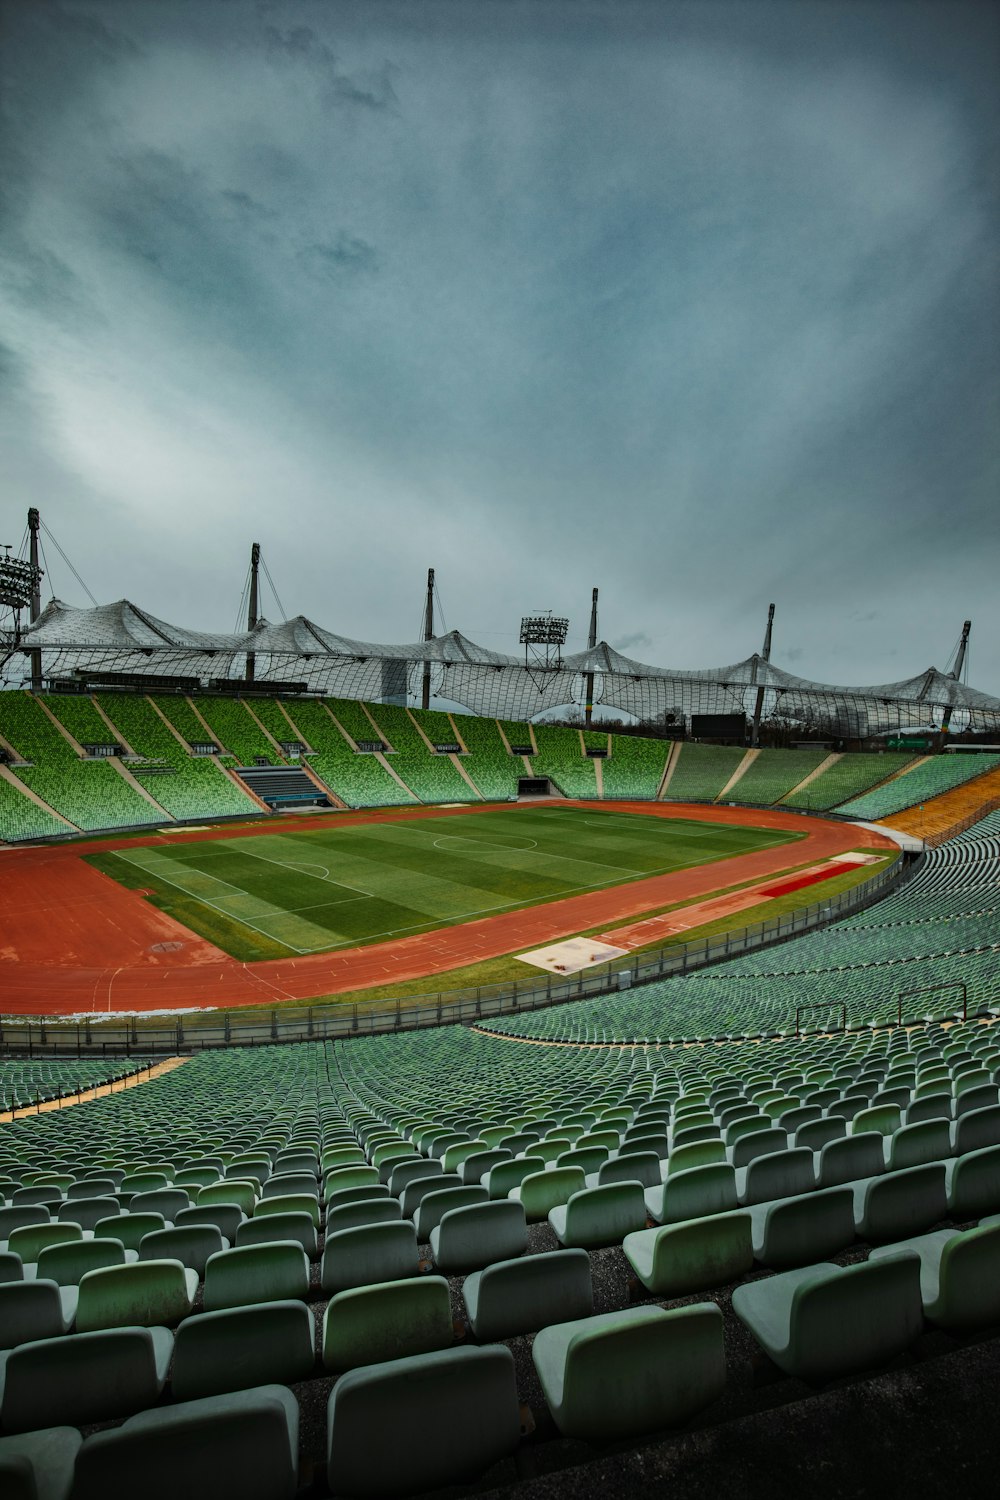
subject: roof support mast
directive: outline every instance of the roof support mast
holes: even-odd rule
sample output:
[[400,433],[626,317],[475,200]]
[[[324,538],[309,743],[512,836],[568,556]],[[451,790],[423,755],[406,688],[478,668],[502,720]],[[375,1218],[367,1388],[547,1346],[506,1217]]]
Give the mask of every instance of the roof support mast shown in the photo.
[[[758,688],[753,715],[752,738],[751,743],[753,747],[757,747],[759,743],[759,736],[760,722],[764,704],[765,688],[762,683]],[[769,661],[771,650],[773,621],[775,609],[775,605],[772,601],[769,605],[768,618],[763,647],[760,659],[765,663]],[[753,679],[757,678],[757,662],[755,661],[753,669]]]
[[[594,587],[592,591],[592,606],[588,639],[588,647],[592,650],[597,646],[598,620],[598,588]],[[594,672],[588,672],[585,677],[585,723],[589,726],[592,721],[594,683]]]
[[[32,585],[30,605],[30,618],[32,623],[37,620],[41,612],[40,574],[39,567],[39,546],[40,514],[37,508],[32,507],[28,509],[29,560],[32,570]],[[30,652],[30,670],[32,691],[39,692],[42,687],[42,655],[40,647]]]
[[[434,636],[434,627],[433,606],[435,571],[432,567],[428,569],[426,602],[424,624],[424,641],[431,641]],[[430,709],[431,663],[428,658],[423,665],[421,706],[425,710]]]
[[[953,669],[948,675],[953,680],[957,682],[961,680],[961,675],[964,665],[971,628],[971,620],[966,620],[963,625],[963,629]],[[942,723],[942,732],[946,734],[949,730],[953,709],[951,705],[945,708]]]
[[[251,550],[248,616],[247,626],[250,632],[255,628],[259,620],[259,576],[261,549],[259,542],[253,542]],[[255,653],[247,652],[246,677],[247,682],[253,682],[255,674]]]

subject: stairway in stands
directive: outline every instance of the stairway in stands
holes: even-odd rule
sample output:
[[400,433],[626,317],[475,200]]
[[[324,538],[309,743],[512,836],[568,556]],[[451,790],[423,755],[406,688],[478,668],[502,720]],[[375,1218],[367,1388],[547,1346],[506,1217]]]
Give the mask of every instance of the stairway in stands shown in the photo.
[[234,774],[258,797],[274,810],[298,806],[330,806],[330,800],[300,767],[253,766],[234,768]]

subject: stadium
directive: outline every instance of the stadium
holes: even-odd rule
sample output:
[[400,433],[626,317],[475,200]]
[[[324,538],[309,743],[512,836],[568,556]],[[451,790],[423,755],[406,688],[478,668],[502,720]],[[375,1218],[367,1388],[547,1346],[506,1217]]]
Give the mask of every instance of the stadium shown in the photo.
[[[772,607],[764,650],[734,667],[685,674],[624,659],[598,640],[595,589],[588,651],[563,657],[564,621],[524,619],[524,660],[482,651],[457,632],[434,636],[432,573],[421,642],[388,648],[335,635],[301,616],[274,627],[257,615],[260,547],[251,549],[248,630],[228,638],[172,626],[134,605],[41,608],[34,510],[25,557],[0,565],[7,607],[6,670],[27,680],[0,695],[3,1115],[0,1216],[4,1363],[0,1451],[73,1478],[73,1495],[97,1494],[202,1464],[206,1494],[340,1494],[637,1492],[649,1467],[709,1493],[721,1480],[734,1430],[783,1450],[806,1404],[821,1434],[804,1459],[781,1458],[777,1493],[797,1487],[820,1451],[841,1494],[843,1434],[868,1447],[902,1386],[937,1404],[975,1454],[976,1403],[955,1412],[951,1382],[994,1367],[986,1333],[999,1318],[1000,1126],[996,896],[1000,827],[1000,702],[961,683],[969,621],[953,668],[874,688],[830,688],[770,664]],[[656,736],[599,726],[608,705],[661,728]],[[578,728],[539,716],[582,709]]]

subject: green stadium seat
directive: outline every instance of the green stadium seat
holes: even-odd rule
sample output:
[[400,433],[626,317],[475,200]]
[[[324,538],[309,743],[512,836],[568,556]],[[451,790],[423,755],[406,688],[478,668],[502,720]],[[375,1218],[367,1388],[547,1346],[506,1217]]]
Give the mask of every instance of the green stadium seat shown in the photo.
[[918,1123],[907,1123],[885,1140],[885,1154],[886,1166],[890,1171],[945,1159],[951,1156],[952,1152],[949,1123],[943,1119],[931,1119]]
[[86,1272],[80,1279],[76,1323],[79,1332],[128,1326],[172,1326],[189,1314],[198,1288],[198,1274],[175,1259],[162,1259],[102,1268]]
[[1000,1211],[1000,1146],[990,1146],[950,1160],[946,1165],[946,1178],[949,1214],[954,1220],[961,1221]]
[[327,1234],[321,1264],[321,1284],[324,1292],[330,1294],[356,1287],[415,1276],[419,1269],[419,1256],[415,1229],[411,1221],[400,1221],[371,1224]]
[[737,1197],[742,1206],[791,1196],[810,1191],[816,1186],[817,1175],[814,1154],[805,1147],[787,1149],[757,1157],[747,1166],[736,1171]]
[[570,1196],[566,1203],[549,1210],[548,1221],[560,1244],[566,1247],[587,1249],[621,1243],[626,1235],[645,1227],[647,1215],[642,1182],[627,1180],[587,1188]]
[[453,1210],[475,1205],[484,1205],[490,1200],[485,1186],[477,1185],[458,1186],[427,1194],[421,1200],[414,1219],[418,1242],[422,1244],[430,1242],[432,1232],[440,1223],[445,1214]]
[[108,1238],[120,1240],[127,1250],[138,1250],[141,1240],[148,1234],[169,1227],[161,1214],[149,1213],[134,1214],[127,1212],[99,1219],[93,1226],[95,1238]]
[[873,1131],[861,1135],[842,1138],[828,1143],[819,1150],[817,1176],[819,1185],[824,1188],[833,1187],[878,1175],[885,1171],[885,1154],[882,1135]]
[[10,1231],[6,1244],[7,1250],[18,1255],[23,1263],[36,1262],[41,1251],[48,1246],[82,1241],[84,1231],[77,1223],[56,1223],[25,1226]]
[[738,1208],[738,1199],[735,1169],[724,1160],[670,1174],[661,1186],[647,1189],[644,1196],[649,1215],[656,1223],[670,1223],[732,1210]]
[[353,1288],[333,1294],[327,1306],[323,1323],[322,1348],[323,1363],[328,1370],[340,1371],[449,1347],[454,1338],[447,1279],[439,1276],[428,1276]]
[[19,1282],[23,1280],[23,1264],[20,1256],[15,1252],[7,1250],[0,1250],[0,1285],[10,1282]]
[[6,1500],[68,1500],[73,1481],[75,1461],[82,1442],[79,1432],[70,1427],[53,1427],[26,1434],[0,1437],[0,1487]]
[[142,1237],[138,1249],[138,1260],[172,1259],[179,1260],[185,1268],[192,1270],[203,1276],[209,1256],[230,1247],[215,1225],[193,1224],[153,1231]]
[[523,1205],[528,1223],[546,1219],[552,1208],[564,1203],[576,1192],[583,1190],[587,1186],[584,1174],[579,1168],[568,1167],[534,1172],[525,1177],[518,1186],[510,1189],[507,1197]]
[[311,1312],[301,1300],[287,1300],[216,1311],[188,1317],[181,1325],[176,1336],[171,1381],[172,1394],[177,1401],[186,1401],[272,1383],[289,1385],[310,1378],[315,1364],[315,1326]]
[[289,1241],[281,1241],[235,1248],[210,1256],[204,1274],[203,1303],[205,1312],[264,1302],[296,1299],[307,1300],[309,1288],[309,1259],[302,1246]]
[[873,1249],[869,1258],[870,1263],[893,1258],[902,1253],[916,1253],[920,1262],[920,1286],[924,1315],[930,1324],[956,1334],[993,1326],[1000,1322],[1000,1227],[1000,1223],[958,1232],[946,1229]]
[[946,1217],[948,1212],[945,1164],[941,1162],[919,1165],[853,1184],[856,1229],[859,1237],[874,1244],[901,1239],[929,1228]]
[[116,1216],[120,1213],[120,1205],[116,1196],[106,1195],[96,1197],[75,1199],[63,1203],[57,1211],[58,1222],[76,1224],[83,1230],[95,1230],[97,1225],[101,1220]]
[[463,1287],[463,1296],[471,1327],[477,1339],[484,1343],[536,1331],[553,1319],[583,1318],[593,1311],[593,1292],[589,1257],[584,1249],[567,1249],[496,1262],[466,1277]]
[[501,1162],[489,1170],[482,1181],[491,1199],[506,1198],[511,1191],[520,1186],[526,1177],[545,1170],[545,1163],[543,1157],[533,1154],[528,1156]]
[[[466,1272],[480,1269],[494,1261],[509,1259],[521,1254],[527,1247],[527,1229],[524,1209],[521,1204],[508,1200],[490,1201],[484,1198],[467,1205],[448,1208],[430,1230],[429,1241],[434,1261],[440,1270],[447,1273]],[[431,1198],[421,1205],[420,1214],[432,1202]],[[417,1238],[423,1240],[418,1219]]]
[[838,1253],[853,1243],[855,1238],[854,1199],[851,1187],[845,1185],[768,1203],[755,1205],[750,1208],[754,1257],[761,1264],[777,1270],[805,1265],[816,1261],[820,1256]]
[[368,1198],[328,1209],[326,1220],[326,1231],[328,1235],[369,1224],[382,1223],[400,1219],[402,1215],[400,1203],[389,1196]]
[[0,1284],[0,1350],[13,1348],[20,1344],[65,1335],[73,1325],[77,1310],[77,1293],[75,1288],[61,1288],[53,1281],[37,1279],[33,1281],[13,1281]]
[[164,1389],[175,1338],[166,1328],[131,1326],[27,1342],[3,1356],[0,1419],[5,1432],[29,1431],[57,1423],[88,1425],[133,1414],[157,1403]]
[[70,1241],[64,1244],[48,1246],[40,1251],[35,1270],[36,1278],[54,1280],[60,1287],[77,1287],[84,1274],[89,1271],[109,1266],[122,1265],[138,1258],[137,1252],[127,1251],[119,1240],[95,1238],[91,1240]]
[[224,1238],[232,1244],[235,1240],[240,1224],[244,1221],[245,1215],[241,1207],[236,1203],[219,1202],[207,1205],[200,1204],[188,1209],[180,1210],[172,1226],[177,1229],[191,1225],[208,1225],[216,1227]]
[[628,1234],[623,1243],[624,1253],[640,1281],[654,1295],[676,1297],[726,1284],[751,1271],[754,1259],[751,1217],[747,1211],[723,1213]]

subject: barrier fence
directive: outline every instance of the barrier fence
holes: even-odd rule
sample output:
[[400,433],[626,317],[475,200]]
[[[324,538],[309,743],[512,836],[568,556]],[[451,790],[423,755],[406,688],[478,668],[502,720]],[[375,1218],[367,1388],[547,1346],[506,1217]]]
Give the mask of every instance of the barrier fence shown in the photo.
[[599,972],[585,970],[567,980],[518,981],[369,1003],[288,1004],[281,1008],[253,1012],[220,1010],[181,1012],[167,1018],[87,1016],[69,1018],[5,1017],[0,1024],[0,1056],[183,1055],[210,1048],[267,1045],[381,1034],[458,1023],[473,1023],[615,992],[663,978],[676,977],[829,925],[862,909],[911,878],[923,859],[902,857],[869,881],[809,906],[725,933],[637,954],[629,962],[617,961]]

